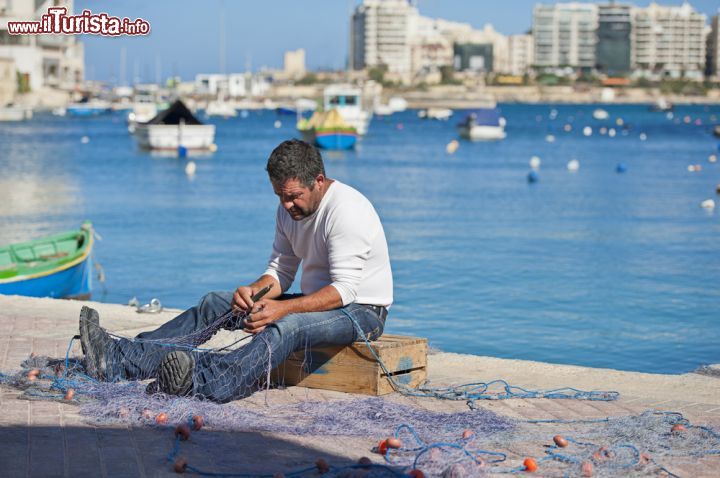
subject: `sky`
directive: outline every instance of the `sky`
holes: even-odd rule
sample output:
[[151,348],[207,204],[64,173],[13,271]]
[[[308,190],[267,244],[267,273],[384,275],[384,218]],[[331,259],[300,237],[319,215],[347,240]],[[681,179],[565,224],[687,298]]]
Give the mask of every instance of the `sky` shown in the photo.
[[[282,69],[284,51],[302,48],[306,51],[306,66],[310,69],[344,69],[347,60],[350,14],[359,0],[118,0],[107,2],[95,0],[75,0],[75,13],[88,9],[93,13],[105,12],[113,16],[146,19],[151,25],[151,35],[136,37],[104,37],[84,35],[80,38],[85,47],[86,79],[131,85],[133,81],[154,82],[176,74],[184,80],[191,80],[199,73],[256,71],[263,67]],[[508,35],[523,33],[531,27],[533,6],[537,3],[557,3],[550,0],[539,2],[532,0],[416,0],[420,15],[468,23],[477,29],[490,22],[498,32]],[[709,18],[718,13],[718,0],[691,0],[691,5]],[[667,0],[657,2],[663,5],[681,5],[683,0]],[[634,5],[645,6],[649,1],[635,0]]]

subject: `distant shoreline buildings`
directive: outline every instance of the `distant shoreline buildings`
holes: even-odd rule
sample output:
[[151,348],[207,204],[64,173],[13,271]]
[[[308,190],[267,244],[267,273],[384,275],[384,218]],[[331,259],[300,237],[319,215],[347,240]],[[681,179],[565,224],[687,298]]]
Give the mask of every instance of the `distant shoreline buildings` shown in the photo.
[[451,68],[457,72],[488,73],[519,76],[549,73],[561,76],[597,75],[632,79],[645,78],[649,80],[675,79],[702,80],[706,77],[718,80],[720,32],[716,14],[708,27],[706,15],[698,12],[687,2],[680,6],[663,6],[653,3],[646,7],[637,7],[628,3],[609,2],[604,4],[573,2],[535,5],[532,24],[528,34],[505,36],[487,25],[480,31],[465,23],[422,17],[413,3],[407,0],[364,0],[352,13],[349,52],[349,67],[353,70],[382,69],[389,80],[409,84],[421,82],[434,83],[441,81],[443,68]]
[[[644,88],[662,80],[709,81],[707,85],[691,85],[698,91],[720,81],[720,18],[716,13],[710,20],[685,1],[681,6],[663,6],[653,3],[643,8],[630,3],[610,1],[603,3],[572,2],[537,4],[533,9],[531,27],[523,34],[503,35],[489,23],[478,29],[467,23],[422,16],[412,0],[363,0],[351,12],[347,69],[343,71],[309,71],[305,66],[306,54],[303,48],[285,52],[283,70],[221,74],[213,73],[199,74],[189,83],[173,77],[166,83],[181,94],[220,100],[227,98],[261,98],[289,95],[290,89],[311,91],[313,83],[322,82],[377,80],[372,88],[384,86],[422,87],[432,85],[541,85],[568,84],[575,80],[601,81],[604,86],[636,85]],[[74,35],[9,35],[7,28],[8,21],[38,20],[51,6],[62,6],[73,12],[74,0],[0,0],[0,106],[22,99],[42,105],[64,104],[70,99],[96,95],[109,85],[85,81],[84,48]],[[131,95],[134,89],[116,84],[123,97]],[[120,71],[124,71],[127,56],[122,48]],[[159,71],[155,81],[161,86]],[[136,74],[135,83],[141,83]]]
[[15,93],[34,92],[41,92],[45,95],[55,95],[61,92],[71,92],[81,86],[85,80],[84,53],[83,44],[73,35],[9,35],[7,28],[8,21],[39,20],[49,7],[59,6],[68,8],[69,13],[73,11],[73,0],[0,0],[0,106],[13,100]]

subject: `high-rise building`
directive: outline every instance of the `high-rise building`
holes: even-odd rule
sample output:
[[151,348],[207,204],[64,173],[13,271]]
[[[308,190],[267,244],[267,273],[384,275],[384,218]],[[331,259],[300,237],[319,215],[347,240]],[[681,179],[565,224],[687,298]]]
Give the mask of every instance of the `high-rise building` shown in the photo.
[[533,36],[528,34],[523,35],[512,35],[508,37],[509,66],[508,73],[521,76],[527,73],[534,63],[534,59]]
[[713,16],[710,31],[707,36],[706,74],[709,77],[713,77],[720,80],[720,14]]
[[620,76],[628,74],[631,68],[632,5],[611,3],[598,6],[598,22],[596,56],[596,67],[599,72],[612,76]]
[[357,70],[375,67],[386,67],[388,71],[393,73],[408,74],[411,70],[411,52],[412,34],[418,13],[417,9],[406,0],[364,0],[354,11],[351,22],[350,56],[349,63],[351,68]]
[[69,14],[73,13],[73,0],[0,0],[0,57],[13,60],[16,72],[22,80],[23,85],[31,91],[38,92],[46,87],[72,91],[84,80],[84,53],[83,46],[74,35],[9,35],[6,24],[10,21],[37,21],[46,13],[49,7],[66,7]]
[[633,67],[636,75],[659,78],[665,77],[678,78],[683,77],[697,79],[701,79],[705,69],[705,59],[706,41],[705,30],[706,16],[695,11],[688,2],[678,7],[666,7],[652,3],[647,8],[633,8],[633,29],[632,33]]
[[572,2],[549,5],[536,5],[533,14],[534,64],[540,69],[547,68],[570,67],[587,71],[595,68],[596,48],[596,32],[598,24],[598,7],[594,4]]

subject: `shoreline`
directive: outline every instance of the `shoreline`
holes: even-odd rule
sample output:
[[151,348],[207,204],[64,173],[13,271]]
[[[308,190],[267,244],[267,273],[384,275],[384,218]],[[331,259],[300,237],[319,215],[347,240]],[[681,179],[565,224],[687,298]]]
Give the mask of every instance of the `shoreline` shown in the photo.
[[[614,388],[621,393],[636,395],[648,394],[673,400],[680,399],[682,395],[665,386],[676,381],[679,388],[690,386],[696,387],[696,398],[720,407],[720,364],[711,364],[686,373],[674,374],[642,372],[516,359],[502,358],[472,354],[464,354],[434,350],[428,353],[428,375],[441,375],[445,381],[451,379],[457,382],[474,378],[468,376],[468,371],[474,370],[488,380],[508,378],[524,387],[538,388],[571,387],[586,389]],[[102,325],[117,334],[129,337],[158,326],[179,314],[183,310],[166,308],[159,314],[137,313],[134,308],[126,305],[73,300],[0,295],[0,326],[24,313],[46,321],[56,315],[63,325],[52,331],[43,331],[41,338],[59,340],[64,336],[67,342],[71,336],[70,329],[77,328],[78,315],[82,306],[86,305],[99,311]],[[220,331],[206,346],[213,347],[225,345],[227,341],[246,334],[239,332]],[[34,335],[23,331],[19,336],[31,340]],[[565,381],[558,381],[557,377],[566,377]]]
[[[287,432],[227,428],[223,416],[206,415],[205,427],[181,447],[172,429],[184,419],[162,398],[144,398],[152,409],[126,409],[127,419],[84,414],[83,402],[92,406],[94,399],[71,399],[30,399],[18,388],[0,384],[0,437],[7,445],[0,453],[4,476],[175,476],[172,460],[163,460],[174,447],[197,469],[263,474],[311,467],[320,456],[333,466],[348,466],[367,456],[374,465],[387,464],[382,456],[372,451],[384,433],[370,426],[362,436],[319,433],[291,434]],[[531,391],[571,387],[583,390],[619,391],[619,399],[612,401],[536,398],[516,398],[474,401],[475,411],[470,411],[464,400],[446,400],[395,393],[379,397],[388,406],[415,410],[419,414],[479,413],[481,423],[485,412],[512,422],[592,423],[641,416],[649,410],[679,413],[691,423],[716,429],[720,426],[720,378],[691,373],[678,375],[650,374],[439,352],[428,355],[428,377],[431,387],[503,379],[511,385]],[[20,363],[33,352],[39,356],[64,357],[70,338],[77,333],[79,309],[84,304],[99,310],[101,324],[119,335],[130,336],[159,325],[178,313],[167,309],[158,314],[139,314],[126,305],[0,295],[0,371],[20,370]],[[330,411],[335,404],[368,396],[291,386],[258,391],[251,396],[221,405],[230,414],[268,413],[274,407],[321,407]],[[507,457],[507,466],[518,467],[525,457],[546,457],[548,440],[561,429],[551,424],[544,429],[545,439],[531,439],[521,434],[511,443],[499,443],[493,447]],[[663,456],[661,464],[667,471],[680,476],[712,477],[720,465],[720,455],[690,456]],[[220,331],[208,345],[225,344],[233,332]],[[167,425],[156,425],[152,414],[166,411]],[[77,339],[70,352],[74,357],[81,353]],[[546,472],[540,459],[540,472],[544,477]],[[248,454],[238,450],[258,450]],[[151,418],[142,418],[147,410]]]

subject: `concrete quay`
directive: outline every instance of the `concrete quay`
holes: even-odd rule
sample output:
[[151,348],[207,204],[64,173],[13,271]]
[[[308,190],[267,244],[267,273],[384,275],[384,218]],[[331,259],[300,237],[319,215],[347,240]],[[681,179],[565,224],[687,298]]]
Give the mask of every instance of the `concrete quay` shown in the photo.
[[[613,390],[621,393],[621,399],[611,402],[538,399],[514,399],[478,402],[478,406],[507,417],[519,419],[585,419],[626,416],[652,409],[680,412],[692,422],[720,429],[720,379],[711,373],[672,375],[650,374],[437,352],[428,357],[428,375],[434,385],[456,384],[502,378],[515,385],[530,389],[548,389],[569,386],[585,390]],[[171,430],[151,427],[95,425],[79,414],[77,405],[69,403],[21,400],[21,392],[6,385],[0,386],[0,476],[9,477],[149,477],[176,476],[165,459],[174,442]],[[351,464],[364,455],[381,464],[381,458],[369,451],[378,441],[370,429],[367,437],[303,436],[276,433],[226,432],[208,428],[194,435],[183,447],[183,453],[197,468],[236,473],[273,473],[311,466],[321,456],[332,464]],[[103,326],[120,335],[133,336],[140,331],[153,328],[173,317],[178,311],[166,310],[159,314],[137,314],[133,308],[121,305],[0,295],[0,371],[7,373],[19,370],[21,362],[32,353],[64,358],[69,339],[77,333],[79,308],[84,304],[98,309]],[[250,413],[268,401],[274,404],[332,400],[348,398],[344,393],[292,387],[259,393],[224,406],[242,408]],[[719,476],[720,455],[662,462],[668,470],[679,476]],[[464,402],[449,402],[392,394],[389,400],[429,410],[454,412],[468,410]],[[545,449],[536,443],[505,450],[512,466],[520,464],[524,455],[542,456]],[[229,332],[221,332],[212,342],[227,343]],[[72,353],[80,354],[78,344]],[[545,476],[540,469],[535,475]]]

